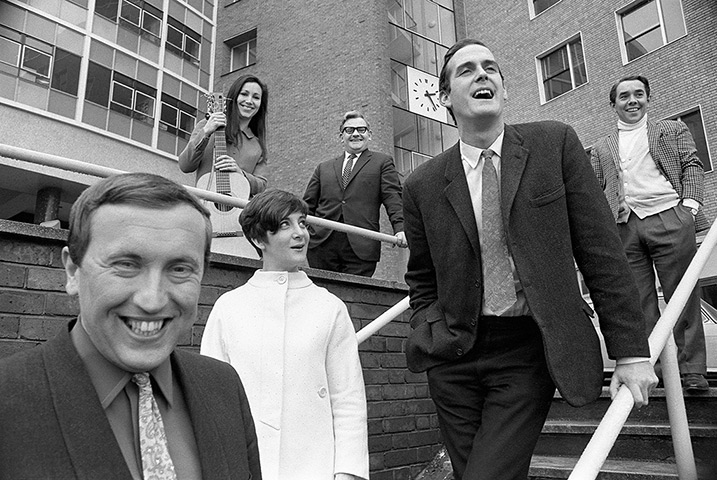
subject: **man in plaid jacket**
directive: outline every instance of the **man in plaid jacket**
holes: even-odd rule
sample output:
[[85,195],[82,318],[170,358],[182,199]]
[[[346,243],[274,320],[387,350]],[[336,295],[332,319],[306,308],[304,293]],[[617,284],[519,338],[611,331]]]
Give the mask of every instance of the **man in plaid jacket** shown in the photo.
[[[695,232],[706,229],[709,225],[700,209],[703,199],[704,168],[698,157],[692,136],[683,122],[667,120],[652,122],[646,116],[650,98],[650,87],[647,78],[639,75],[621,78],[610,90],[610,102],[618,117],[617,128],[610,134],[597,141],[591,152],[591,163],[614,215],[627,256],[638,285],[649,334],[660,316],[655,280],[655,270],[667,302],[669,300],[696,252]],[[699,292],[695,289],[673,331],[678,349],[678,361],[685,391],[707,391],[705,338],[701,318]]]

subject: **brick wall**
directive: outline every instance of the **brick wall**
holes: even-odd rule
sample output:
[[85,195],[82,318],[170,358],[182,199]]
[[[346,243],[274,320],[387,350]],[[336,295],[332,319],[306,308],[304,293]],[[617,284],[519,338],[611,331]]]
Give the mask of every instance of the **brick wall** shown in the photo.
[[[409,330],[408,315],[404,314],[359,346],[368,399],[370,464],[372,480],[396,480],[412,478],[431,460],[441,446],[433,403],[429,397],[425,374],[413,374],[407,370],[403,348]],[[60,253],[66,238],[66,231],[0,220],[0,359],[25,348],[31,348],[52,337],[78,312],[78,301],[64,292],[65,276],[61,264]],[[367,279],[352,280],[335,273],[309,271],[313,280],[345,301],[357,331],[407,295],[406,285],[400,283]],[[214,301],[223,293],[244,283],[258,265],[256,261],[216,255],[204,276],[197,322],[179,343],[182,348],[198,351],[204,326]]]

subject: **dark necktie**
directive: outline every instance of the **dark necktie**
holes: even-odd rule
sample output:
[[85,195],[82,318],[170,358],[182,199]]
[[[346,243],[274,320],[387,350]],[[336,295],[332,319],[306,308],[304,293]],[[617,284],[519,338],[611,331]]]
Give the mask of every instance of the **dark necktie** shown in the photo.
[[354,158],[358,157],[354,154],[350,154],[347,160],[342,173],[342,185],[344,190],[348,184],[350,175],[352,170]]
[[139,387],[139,427],[140,447],[144,480],[176,480],[176,475],[173,463],[168,450],[167,440],[160,412],[152,391],[151,382],[147,373],[138,373],[133,375],[132,379]]
[[488,309],[498,316],[515,303],[516,297],[502,217],[497,174],[492,159],[494,152],[487,148],[480,154],[484,161],[482,176],[482,232],[483,254],[482,258],[484,285],[484,298]]

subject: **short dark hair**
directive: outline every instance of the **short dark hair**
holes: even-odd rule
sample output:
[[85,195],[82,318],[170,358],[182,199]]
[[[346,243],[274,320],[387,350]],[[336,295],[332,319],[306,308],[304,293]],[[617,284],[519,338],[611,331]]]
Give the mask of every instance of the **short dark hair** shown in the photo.
[[275,233],[279,228],[282,221],[292,214],[297,212],[308,216],[309,210],[308,204],[302,199],[296,195],[287,191],[271,188],[254,196],[242,211],[239,217],[239,222],[246,238],[257,251],[261,258],[262,252],[256,244],[255,240],[267,241],[267,233]]
[[620,84],[627,81],[631,81],[636,80],[642,82],[645,88],[645,92],[649,101],[650,95],[650,87],[649,82],[647,78],[641,75],[631,75],[623,77],[613,84],[610,90],[609,94],[610,104],[614,105],[616,101],[617,89]]
[[359,118],[365,121],[368,128],[371,129],[368,121],[362,113],[353,109],[352,111],[346,112],[343,116],[340,126],[339,130],[340,134],[343,130],[344,125],[347,121],[351,119],[355,119]]
[[188,205],[201,213],[205,220],[206,238],[204,257],[205,266],[208,262],[211,248],[212,226],[209,212],[197,198],[176,182],[154,174],[144,173],[129,173],[114,175],[103,179],[86,189],[73,204],[70,214],[68,244],[69,256],[76,265],[80,266],[91,240],[91,219],[96,210],[103,205],[129,205],[160,210],[182,205]]
[[[457,42],[449,48],[444,57],[442,66],[439,77],[439,92],[442,93],[449,94],[451,90],[448,68],[448,64],[456,52],[469,45],[477,45],[489,48],[486,44],[476,39],[466,38]],[[498,65],[498,69],[502,80],[505,80],[502,71]],[[453,116],[452,109],[448,108],[448,110],[455,122],[455,117]]]

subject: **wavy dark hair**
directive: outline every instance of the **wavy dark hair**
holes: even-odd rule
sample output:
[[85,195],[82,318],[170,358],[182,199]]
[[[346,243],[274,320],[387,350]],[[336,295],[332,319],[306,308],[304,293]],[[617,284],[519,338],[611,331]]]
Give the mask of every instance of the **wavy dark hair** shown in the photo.
[[258,77],[251,75],[245,75],[238,78],[231,86],[226,96],[227,102],[226,109],[227,118],[226,135],[228,143],[232,143],[237,144],[241,143],[239,136],[239,114],[236,107],[236,100],[245,83],[251,82],[256,83],[261,87],[262,93],[261,103],[256,113],[251,119],[249,123],[249,127],[256,136],[261,146],[263,155],[265,160],[267,159],[266,134],[266,119],[268,106],[269,94],[267,86]]

